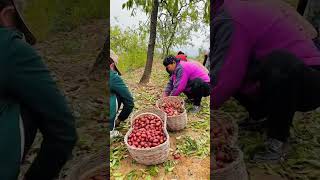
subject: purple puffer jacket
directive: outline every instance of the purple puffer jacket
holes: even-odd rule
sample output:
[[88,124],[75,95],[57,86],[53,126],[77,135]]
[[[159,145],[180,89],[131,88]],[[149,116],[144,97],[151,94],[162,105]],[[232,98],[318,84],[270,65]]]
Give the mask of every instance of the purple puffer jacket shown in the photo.
[[208,74],[205,70],[204,68],[197,64],[192,62],[188,62],[182,61],[177,64],[177,65],[175,70],[170,78],[170,79],[165,90],[165,94],[172,96],[177,96],[181,93],[190,91],[189,82],[194,79],[199,78],[203,80],[205,82],[210,83],[210,79]]
[[275,50],[283,50],[291,53],[303,60],[307,66],[320,65],[320,53],[315,46],[311,38],[307,38],[292,19],[288,18],[279,8],[263,4],[255,3],[254,1],[224,0],[224,4],[219,7],[211,23],[210,33],[212,38],[210,44],[211,51],[210,56],[210,74],[212,87],[211,96],[211,109],[218,109],[224,102],[237,93],[250,97],[257,97],[259,94],[259,84],[249,79],[247,75],[254,71],[256,65],[261,63],[260,59]]

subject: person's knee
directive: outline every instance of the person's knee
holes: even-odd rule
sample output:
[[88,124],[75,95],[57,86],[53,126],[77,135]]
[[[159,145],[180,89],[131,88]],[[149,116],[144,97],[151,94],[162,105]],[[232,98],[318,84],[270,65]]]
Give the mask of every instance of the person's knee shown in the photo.
[[295,77],[302,73],[305,66],[302,60],[301,60],[294,55],[290,53],[283,51],[278,50],[280,51],[275,51],[266,56],[262,59],[262,64],[261,64],[258,76],[259,76],[259,79],[268,80],[272,79],[274,81],[281,81],[287,79],[291,77]]

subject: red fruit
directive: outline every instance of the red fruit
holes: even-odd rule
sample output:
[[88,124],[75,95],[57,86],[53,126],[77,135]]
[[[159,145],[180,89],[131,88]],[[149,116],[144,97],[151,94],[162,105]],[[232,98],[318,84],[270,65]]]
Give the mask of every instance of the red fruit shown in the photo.
[[176,160],[181,158],[180,154],[176,153],[174,154],[173,155],[174,159]]

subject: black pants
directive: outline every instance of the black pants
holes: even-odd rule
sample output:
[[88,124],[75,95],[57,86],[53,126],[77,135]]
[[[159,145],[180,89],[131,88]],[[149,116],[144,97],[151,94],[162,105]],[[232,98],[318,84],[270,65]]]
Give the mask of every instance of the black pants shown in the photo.
[[288,53],[282,52],[274,52],[266,57],[258,69],[256,76],[257,79],[260,83],[261,96],[254,100],[254,101],[248,97],[242,95],[238,95],[234,98],[238,99],[241,104],[246,107],[251,117],[256,118],[267,117],[267,131],[268,137],[277,139],[281,141],[286,141],[290,134],[290,129],[295,111],[301,111],[303,112],[313,110],[320,106],[320,67],[309,67],[303,64],[301,60]]
[[193,80],[188,82],[189,87],[191,87],[191,92],[189,93],[184,92],[186,94],[188,98],[193,100],[193,104],[196,106],[200,106],[202,97],[206,97],[210,95],[210,84],[205,82],[201,79],[199,78],[197,78]]

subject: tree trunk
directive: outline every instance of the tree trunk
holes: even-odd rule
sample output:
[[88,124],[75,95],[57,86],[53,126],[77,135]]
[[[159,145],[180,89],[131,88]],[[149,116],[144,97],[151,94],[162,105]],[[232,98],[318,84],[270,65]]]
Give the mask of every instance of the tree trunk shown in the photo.
[[159,1],[157,0],[152,1],[154,2],[151,16],[150,27],[150,34],[148,47],[147,60],[144,72],[142,77],[139,83],[141,84],[145,84],[149,82],[151,74],[153,61],[155,45],[156,37],[157,19],[159,3]]
[[109,52],[108,51],[110,47],[110,31],[108,27],[107,29],[107,33],[106,40],[102,49],[98,55],[95,62],[92,67],[89,73],[89,77],[92,79],[98,79],[105,78],[106,72],[109,67],[107,64],[107,60]]

